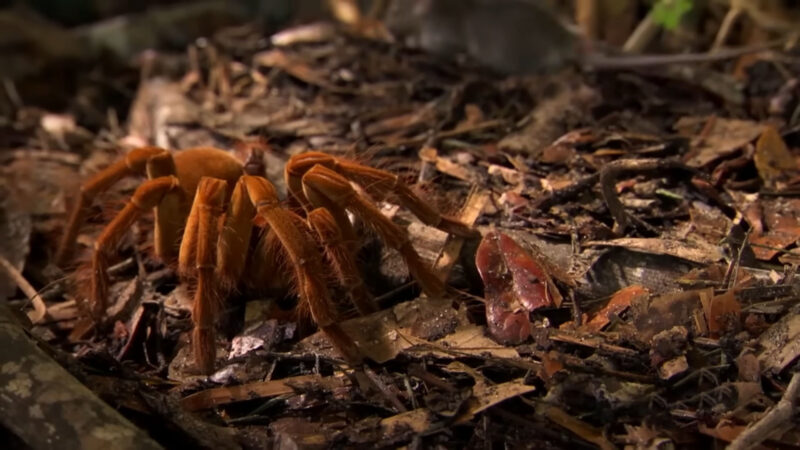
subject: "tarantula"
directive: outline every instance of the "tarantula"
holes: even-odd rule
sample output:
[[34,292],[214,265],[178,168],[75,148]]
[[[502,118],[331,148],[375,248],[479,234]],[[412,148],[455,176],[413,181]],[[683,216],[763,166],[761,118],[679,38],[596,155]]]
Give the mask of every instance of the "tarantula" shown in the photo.
[[[104,229],[94,244],[89,301],[91,314],[96,321],[103,319],[107,305],[109,278],[107,272],[109,261],[124,234],[147,209],[155,209],[154,247],[156,256],[168,263],[177,261],[178,272],[182,278],[196,278],[192,319],[192,350],[199,368],[206,373],[213,371],[215,358],[215,329],[220,300],[247,281],[253,286],[268,286],[277,273],[251,273],[257,269],[286,270],[286,266],[272,263],[281,253],[286,256],[300,305],[306,305],[313,320],[345,358],[353,362],[361,361],[362,356],[353,340],[339,327],[327,284],[325,265],[330,267],[360,313],[364,315],[377,309],[356,268],[354,254],[358,238],[346,213],[353,213],[372,228],[383,241],[402,255],[412,275],[427,295],[440,296],[445,286],[421,260],[403,229],[384,216],[369,199],[353,187],[355,183],[372,198],[381,199],[391,195],[425,223],[457,235],[474,236],[475,231],[454,219],[442,215],[412,192],[395,174],[319,152],[302,153],[291,158],[284,169],[289,193],[300,205],[297,213],[282,204],[274,187],[264,176],[265,171],[258,151],[253,149],[244,165],[230,153],[216,148],[194,148],[172,153],[162,148],[144,147],[132,150],[123,158],[84,182],[56,255],[57,264],[63,265],[68,259],[80,228],[94,198],[125,176],[146,174],[147,178],[135,191],[125,206]],[[251,239],[254,226],[267,230],[260,239]]]

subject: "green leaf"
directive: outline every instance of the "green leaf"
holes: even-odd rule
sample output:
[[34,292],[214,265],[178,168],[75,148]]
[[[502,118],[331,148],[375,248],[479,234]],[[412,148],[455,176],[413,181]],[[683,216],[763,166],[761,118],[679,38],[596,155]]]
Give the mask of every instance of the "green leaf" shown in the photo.
[[653,6],[652,15],[653,19],[656,23],[669,30],[673,30],[677,28],[685,14],[692,10],[693,6],[693,0],[661,0]]

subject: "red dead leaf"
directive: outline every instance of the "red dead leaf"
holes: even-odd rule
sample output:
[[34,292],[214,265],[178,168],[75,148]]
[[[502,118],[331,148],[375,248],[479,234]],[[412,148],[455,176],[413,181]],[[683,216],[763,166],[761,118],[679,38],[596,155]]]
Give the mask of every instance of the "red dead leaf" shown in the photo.
[[634,285],[618,290],[612,297],[603,309],[599,311],[582,327],[585,331],[592,332],[599,332],[608,324],[612,316],[618,315],[630,306],[632,300],[640,296],[650,296],[649,290],[639,285]]
[[752,248],[757,259],[766,261],[770,260],[783,249],[800,240],[800,226],[786,227],[769,231],[761,235],[749,238],[751,245],[754,244]]
[[497,232],[491,232],[484,237],[477,251],[476,263],[485,287],[487,318],[490,335],[497,340],[504,343],[519,343],[528,338],[530,332],[529,312],[541,307],[553,305],[555,297],[559,295],[550,277],[539,262],[507,235]]

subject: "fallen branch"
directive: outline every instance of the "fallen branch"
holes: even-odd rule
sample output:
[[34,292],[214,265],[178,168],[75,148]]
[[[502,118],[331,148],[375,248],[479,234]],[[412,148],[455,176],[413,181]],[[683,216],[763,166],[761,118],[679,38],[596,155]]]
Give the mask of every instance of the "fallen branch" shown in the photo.
[[0,306],[0,368],[0,423],[20,438],[33,449],[76,448],[95,450],[118,449],[160,449],[161,447],[146,434],[101,400],[35,345],[18,323],[12,312],[4,305]]

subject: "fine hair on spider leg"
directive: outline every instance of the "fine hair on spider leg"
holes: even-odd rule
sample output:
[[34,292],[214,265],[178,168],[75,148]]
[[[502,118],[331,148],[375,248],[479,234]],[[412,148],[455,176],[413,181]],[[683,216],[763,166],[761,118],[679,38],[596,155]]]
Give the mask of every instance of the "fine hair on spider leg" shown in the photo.
[[[283,257],[282,262],[287,265],[282,269],[282,273],[291,273],[294,275],[290,277],[290,284],[291,292],[297,296],[298,300],[296,308],[296,315],[300,320],[308,321],[312,316],[311,306],[307,300],[307,296],[302,295],[300,288],[301,280],[298,280],[298,272],[293,270],[290,262],[284,248],[280,248],[280,253]],[[316,246],[317,242],[303,219],[295,214],[290,214],[297,227],[309,243]],[[321,271],[318,275],[320,282],[328,289],[336,282],[335,277],[328,271]],[[326,308],[330,308],[337,309],[332,298],[328,297]]]
[[[376,206],[363,199],[355,201],[353,207],[367,227],[380,237],[384,244],[399,252],[406,261],[409,271],[413,278],[419,282],[422,288],[432,295],[437,295],[443,287],[440,281],[427,271],[424,263],[413,246],[406,230],[395,224],[385,217]],[[370,216],[381,220],[370,220]]]
[[91,299],[92,305],[92,314],[96,320],[101,320],[104,314],[108,298],[108,258],[114,254],[120,242],[132,225],[140,217],[142,213],[154,207],[165,193],[175,189],[178,185],[177,177],[167,176],[146,181],[139,186],[123,209],[118,214],[104,229],[94,244]]
[[192,342],[194,354],[199,367],[206,373],[213,371],[216,352],[216,322],[221,308],[220,287],[215,274],[217,266],[217,250],[220,222],[223,218],[227,184],[224,180],[208,177],[202,177],[198,186],[187,227],[181,251],[185,255],[189,248],[194,247],[191,257],[181,256],[184,276],[196,274],[197,284],[192,314],[194,326]]
[[197,301],[197,299],[193,302],[192,315],[194,326],[192,333],[192,341],[193,354],[197,361],[199,367],[206,373],[210,372],[213,367],[216,351],[216,323],[220,313],[222,302],[219,292],[215,289],[212,282],[208,282],[199,277],[195,290],[195,295],[199,292],[204,292],[205,301]]
[[73,203],[66,227],[63,231],[61,240],[54,258],[57,265],[63,265],[69,261],[78,233],[95,198],[107,191],[120,180],[130,175],[143,174],[144,165],[150,156],[161,154],[166,150],[150,147],[143,147],[132,150],[115,162],[87,178],[81,185],[80,189],[74,198]]
[[[276,298],[275,305],[281,313],[275,314],[282,318],[296,321],[306,329],[313,321],[308,303],[303,301],[295,271],[286,251],[277,237],[265,223],[263,226],[257,225],[256,242],[249,257],[247,269],[243,275],[243,282],[251,293],[258,292]],[[264,274],[289,274],[289,276],[273,277],[278,283],[270,285],[264,285]],[[285,302],[291,298],[291,310],[285,307]]]
[[363,316],[376,311],[377,309],[371,294],[366,288],[356,260],[356,254],[351,246],[345,239],[333,215],[326,208],[316,208],[308,213],[307,220],[319,241],[324,253],[327,264],[333,269],[331,278],[335,279],[342,288],[346,291],[349,301]]
[[[273,262],[277,270],[275,273],[294,274],[293,266],[285,249],[277,238],[273,233],[269,233],[266,238],[265,242],[265,246],[268,250],[268,254],[273,256]],[[298,281],[294,275],[282,278],[284,287],[287,296],[295,297],[297,306],[297,315],[306,318],[310,317],[310,312],[308,309],[308,305],[299,300],[301,293],[299,290]]]
[[[96,238],[102,230],[124,207],[130,197],[130,193],[126,195],[104,195],[99,202],[96,202],[87,209],[85,221],[79,236],[93,236]],[[91,264],[91,252],[94,251],[92,245],[82,246],[81,252],[76,252],[69,262],[64,264],[64,269],[78,268],[82,268],[85,263]],[[132,234],[128,233],[121,243],[128,244],[131,240],[127,238]]]
[[[70,273],[65,278],[72,292],[77,300],[79,309],[85,314],[91,316],[95,306],[91,300],[95,294],[93,290],[98,289],[106,294],[98,295],[110,295],[115,282],[113,274],[102,286],[93,286],[93,270],[100,270],[109,272],[113,267],[124,259],[119,256],[119,248],[131,249],[134,254],[139,254],[152,260],[158,260],[155,254],[151,239],[138,239],[143,235],[151,237],[154,231],[153,222],[153,215],[151,211],[145,211],[129,230],[123,234],[113,254],[102,255],[97,253],[91,245],[81,251],[75,252],[71,260],[63,265],[65,272]],[[97,238],[105,226],[97,223],[108,224],[124,209],[131,195],[113,195],[118,193],[114,190],[112,195],[102,195],[99,204],[93,204],[86,216],[86,223],[81,231],[88,235],[93,235]],[[114,304],[106,304],[106,308]]]
[[250,251],[246,261],[246,268],[243,272],[240,283],[244,288],[254,293],[264,294],[276,291],[283,291],[287,290],[284,277],[270,277],[270,283],[264,283],[265,274],[281,273],[289,267],[281,248],[280,242],[274,234],[267,228],[256,226],[251,239],[252,252]]
[[[217,282],[221,292],[228,294],[238,293],[240,289],[238,285],[240,283],[241,275],[240,273],[237,279],[233,279],[219,275],[221,262],[219,258],[227,253],[230,247],[230,243],[223,239],[217,239],[217,277]],[[233,231],[233,228],[225,223],[225,215],[220,218],[220,236],[229,231]],[[180,233],[183,233],[183,228]]]

